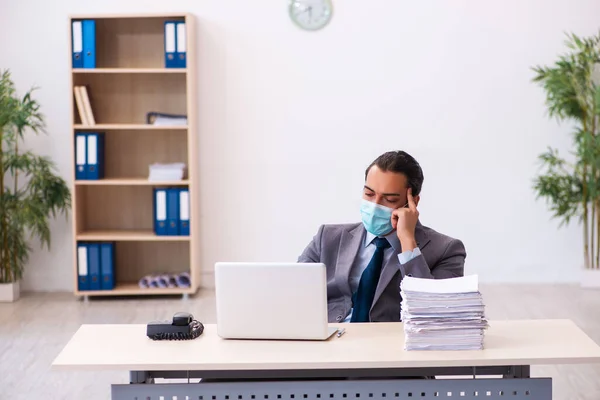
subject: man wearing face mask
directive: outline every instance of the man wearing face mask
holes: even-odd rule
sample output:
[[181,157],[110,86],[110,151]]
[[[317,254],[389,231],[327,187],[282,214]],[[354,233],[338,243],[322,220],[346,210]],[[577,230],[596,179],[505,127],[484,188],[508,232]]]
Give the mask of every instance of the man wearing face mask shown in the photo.
[[421,225],[417,208],[424,176],[421,167],[413,157],[402,151],[392,151],[379,156],[366,170],[361,207],[362,223],[338,225],[323,225],[299,258],[298,262],[321,262],[327,266],[328,322],[387,322],[400,321],[400,282],[404,276],[434,279],[439,279],[463,276],[466,251],[462,242]]

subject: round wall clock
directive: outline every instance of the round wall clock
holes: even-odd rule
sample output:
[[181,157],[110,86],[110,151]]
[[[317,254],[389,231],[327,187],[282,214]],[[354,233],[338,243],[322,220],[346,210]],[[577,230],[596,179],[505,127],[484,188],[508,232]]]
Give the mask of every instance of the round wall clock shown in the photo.
[[289,11],[291,20],[298,26],[303,29],[312,31],[321,29],[328,24],[331,19],[333,10],[332,1],[330,0],[290,0]]

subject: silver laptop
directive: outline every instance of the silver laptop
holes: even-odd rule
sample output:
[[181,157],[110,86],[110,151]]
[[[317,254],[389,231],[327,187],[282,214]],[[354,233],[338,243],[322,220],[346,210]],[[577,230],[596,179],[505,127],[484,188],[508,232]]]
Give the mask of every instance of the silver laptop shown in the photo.
[[325,340],[332,336],[338,329],[328,327],[327,310],[326,269],[323,263],[241,263],[221,262],[215,264],[216,304],[217,312],[217,330],[220,337],[228,339],[270,339],[293,340]]

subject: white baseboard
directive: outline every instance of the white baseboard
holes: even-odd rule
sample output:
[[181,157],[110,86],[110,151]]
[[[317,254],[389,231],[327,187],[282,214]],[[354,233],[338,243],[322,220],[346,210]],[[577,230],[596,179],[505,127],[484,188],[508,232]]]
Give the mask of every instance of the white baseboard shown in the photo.
[[581,276],[581,287],[586,288],[600,288],[600,269],[583,269]]

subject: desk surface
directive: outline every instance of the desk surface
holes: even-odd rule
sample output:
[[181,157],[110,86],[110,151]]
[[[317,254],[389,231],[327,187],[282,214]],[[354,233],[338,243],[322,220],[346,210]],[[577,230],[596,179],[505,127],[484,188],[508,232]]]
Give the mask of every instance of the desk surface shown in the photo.
[[188,370],[222,371],[231,370],[269,370],[346,369],[365,368],[369,369],[513,365],[600,363],[600,347],[572,322],[568,320],[521,320],[517,321],[490,321],[490,327],[485,333],[484,351],[404,351],[403,323],[343,324],[347,332],[340,338],[335,336],[324,342],[223,340],[217,336],[216,325],[206,325],[203,335],[193,341],[152,341],[145,336],[145,325],[82,325],[52,364],[53,370],[145,370],[149,371]]

